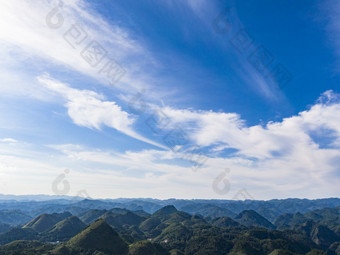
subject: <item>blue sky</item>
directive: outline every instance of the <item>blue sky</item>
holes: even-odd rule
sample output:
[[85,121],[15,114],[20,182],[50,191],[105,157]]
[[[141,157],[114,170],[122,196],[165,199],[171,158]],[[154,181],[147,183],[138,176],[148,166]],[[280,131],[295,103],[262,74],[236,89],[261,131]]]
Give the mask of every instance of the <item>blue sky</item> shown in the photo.
[[339,77],[339,55],[340,5],[334,1],[206,1],[202,0],[172,1],[97,1],[74,0],[66,2],[25,0],[0,3],[0,79],[0,194],[44,194],[75,195],[83,189],[93,198],[108,198],[127,197],[239,199],[239,191],[246,190],[249,198],[264,199],[293,197],[306,198],[334,197],[339,195],[340,124]]

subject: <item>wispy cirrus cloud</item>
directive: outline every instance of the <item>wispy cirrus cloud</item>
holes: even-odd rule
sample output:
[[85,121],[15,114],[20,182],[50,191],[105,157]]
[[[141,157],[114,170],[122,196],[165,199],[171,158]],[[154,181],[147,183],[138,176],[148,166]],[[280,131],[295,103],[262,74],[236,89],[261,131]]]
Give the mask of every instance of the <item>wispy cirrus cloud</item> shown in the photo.
[[[320,9],[325,13],[326,21],[327,21],[326,26],[326,31],[328,32],[328,36],[331,42],[335,48],[335,52],[338,56],[339,58],[340,54],[340,38],[339,34],[340,28],[340,3],[337,1],[332,0],[328,0],[319,5]],[[336,66],[339,67],[339,65]]]
[[292,80],[293,76],[283,64],[278,62],[266,46],[266,42],[261,42],[251,30],[246,27],[238,14],[236,6],[232,1],[228,3],[217,3],[205,0],[197,1],[188,0],[181,3],[187,4],[195,15],[201,20],[205,30],[204,38],[206,39],[206,33],[211,34],[208,38],[214,40],[209,42],[215,44],[232,64],[230,66],[235,74],[239,78],[239,82],[248,85],[253,91],[270,101],[278,102],[284,100],[283,96],[280,90]]
[[[155,65],[155,61],[148,49],[134,39],[133,40],[128,30],[114,23],[109,23],[98,13],[92,8],[88,2],[81,0],[68,1],[59,6],[60,1],[33,1],[29,0],[19,1],[0,2],[0,14],[1,18],[0,33],[1,48],[6,49],[1,55],[5,56],[10,50],[12,56],[17,55],[17,64],[14,59],[10,59],[13,66],[17,68],[16,72],[18,73],[18,66],[24,61],[31,64],[37,68],[48,65],[63,66],[64,68],[79,72],[86,76],[90,76],[105,85],[109,85],[109,81],[99,71],[105,64],[106,59],[101,61],[98,68],[94,68],[81,56],[81,52],[93,41],[97,42],[107,53],[107,59],[113,59],[119,63],[126,71],[120,82],[114,85],[122,91],[126,93],[132,90],[150,87],[145,74],[145,70],[150,70]],[[54,12],[56,8],[59,8],[57,13],[55,13],[55,17],[51,17],[52,21],[56,22],[58,13],[62,20],[60,27],[53,29],[49,27],[46,21],[49,14]],[[70,40],[71,37],[70,32],[74,25],[78,26],[79,31],[83,31],[84,40],[80,42]]]
[[133,116],[123,110],[114,102],[110,101],[106,101],[104,96],[92,91],[86,90],[81,90],[72,88],[68,85],[54,79],[53,79],[46,74],[45,75],[37,77],[38,81],[47,88],[63,97],[66,101],[65,107],[67,108],[69,117],[72,119],[75,124],[81,126],[89,128],[99,129],[103,126],[105,126],[113,128],[120,132],[138,140],[148,143],[161,148],[165,148],[165,147],[142,136],[133,130],[132,126],[135,120]]

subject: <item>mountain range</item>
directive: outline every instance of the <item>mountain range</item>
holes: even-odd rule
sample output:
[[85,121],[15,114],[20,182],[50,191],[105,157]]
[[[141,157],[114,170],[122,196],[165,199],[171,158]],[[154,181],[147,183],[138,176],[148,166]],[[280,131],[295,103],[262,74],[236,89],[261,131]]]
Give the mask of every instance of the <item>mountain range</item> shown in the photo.
[[[91,200],[85,199],[80,201],[64,200],[32,201],[5,201],[6,208],[0,210],[0,215],[5,215],[0,220],[0,254],[89,254],[150,255],[155,254],[164,255],[173,255],[177,254],[196,255],[224,254],[233,255],[249,254],[253,255],[274,254],[317,254],[340,255],[340,199],[333,199],[309,200],[289,199],[285,200],[255,201],[185,200],[168,200],[159,202],[148,199]],[[28,205],[21,210],[16,207],[23,203]]]

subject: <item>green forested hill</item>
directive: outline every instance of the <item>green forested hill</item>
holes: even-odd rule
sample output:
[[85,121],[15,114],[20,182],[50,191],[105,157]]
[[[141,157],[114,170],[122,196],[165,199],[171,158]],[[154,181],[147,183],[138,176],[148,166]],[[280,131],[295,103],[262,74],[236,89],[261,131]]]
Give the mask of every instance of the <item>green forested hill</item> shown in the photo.
[[64,219],[68,217],[72,216],[72,214],[68,212],[64,212],[66,213],[62,213],[44,214],[40,215],[35,218],[31,221],[24,225],[24,228],[30,228],[40,233],[48,230],[54,226],[55,224]]
[[50,230],[43,234],[43,236],[40,240],[56,242],[57,241],[65,241],[69,239],[77,234],[87,227],[88,226],[77,217],[75,216],[71,216],[59,222],[53,226]]
[[[156,211],[151,215],[140,210],[136,212],[121,208],[91,209],[81,212],[78,216],[70,216],[70,213],[61,213],[43,214],[21,227],[11,228],[0,235],[0,254],[43,254],[74,255],[78,254],[93,255],[196,255],[277,255],[283,254],[300,255],[304,254],[313,255],[340,255],[339,218],[339,208],[325,208],[303,213],[285,214],[278,217],[273,224],[255,210],[245,210],[233,216],[205,217],[199,214],[190,214],[177,209],[174,205],[166,205]],[[203,206],[204,210],[212,210],[212,206]],[[82,204],[96,204],[88,201]],[[221,209],[216,208],[218,216]]]
[[100,219],[93,223],[87,228],[53,251],[56,254],[64,255],[65,254],[92,254],[96,252],[101,252],[108,255],[128,255],[128,246],[120,237],[104,220]]
[[235,217],[234,219],[241,224],[248,227],[262,227],[270,229],[274,229],[275,227],[274,225],[265,218],[253,210],[245,210]]

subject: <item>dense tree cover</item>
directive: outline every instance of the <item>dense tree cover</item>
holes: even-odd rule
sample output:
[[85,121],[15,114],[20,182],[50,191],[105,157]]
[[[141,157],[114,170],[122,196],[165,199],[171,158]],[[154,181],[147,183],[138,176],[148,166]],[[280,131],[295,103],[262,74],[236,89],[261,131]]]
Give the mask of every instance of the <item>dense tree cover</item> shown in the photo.
[[50,229],[53,226],[60,221],[72,216],[72,214],[68,212],[63,213],[43,214],[35,218],[31,221],[24,225],[24,228],[30,228],[40,233]]
[[[178,210],[173,205],[168,205],[151,214],[139,210],[135,212],[120,208],[108,209],[92,209],[74,216],[69,213],[56,213],[39,215],[22,227],[11,228],[0,235],[0,254],[20,254],[71,255],[75,254],[92,255],[209,255],[265,255],[298,255],[302,254],[315,255],[340,255],[339,218],[339,208],[326,208],[304,213],[286,214],[278,217],[273,224],[257,212],[253,210],[246,210],[236,214],[232,218],[225,216],[219,216],[215,218],[189,214]],[[216,216],[220,213],[219,208]]]

